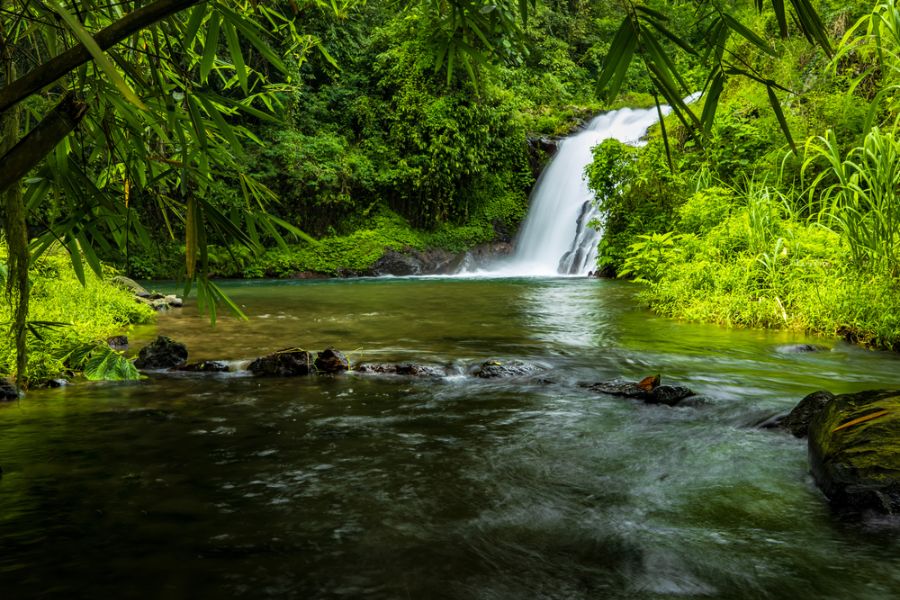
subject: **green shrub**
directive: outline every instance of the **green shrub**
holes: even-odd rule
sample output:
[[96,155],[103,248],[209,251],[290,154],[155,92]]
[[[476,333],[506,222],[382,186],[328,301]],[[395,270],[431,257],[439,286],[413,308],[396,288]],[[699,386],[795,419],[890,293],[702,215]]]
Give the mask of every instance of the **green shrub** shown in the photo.
[[[61,250],[49,251],[37,260],[31,271],[31,298],[29,319],[32,324],[28,339],[28,379],[37,382],[60,376],[69,369],[81,370],[90,359],[89,354],[109,337],[126,331],[130,325],[151,322],[155,313],[151,308],[135,301],[133,295],[97,277],[90,271],[85,273],[86,284],[82,285],[75,276],[68,253]],[[15,349],[11,335],[2,335],[0,339],[0,375],[11,376],[15,366]],[[0,322],[7,323],[11,320],[9,304],[0,302]],[[73,360],[73,353],[79,353],[81,360]],[[106,270],[106,277],[115,273],[110,270]],[[0,261],[5,262],[5,255],[0,255]]]

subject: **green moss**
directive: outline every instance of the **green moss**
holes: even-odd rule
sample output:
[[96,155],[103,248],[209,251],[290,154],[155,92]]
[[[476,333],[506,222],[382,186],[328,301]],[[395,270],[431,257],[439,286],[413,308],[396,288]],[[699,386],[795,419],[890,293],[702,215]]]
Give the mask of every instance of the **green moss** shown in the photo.
[[820,413],[813,418],[809,430],[809,444],[811,465],[814,476],[826,495],[839,505],[855,508],[870,508],[890,512],[900,511],[900,391],[871,391],[838,396],[831,400]]

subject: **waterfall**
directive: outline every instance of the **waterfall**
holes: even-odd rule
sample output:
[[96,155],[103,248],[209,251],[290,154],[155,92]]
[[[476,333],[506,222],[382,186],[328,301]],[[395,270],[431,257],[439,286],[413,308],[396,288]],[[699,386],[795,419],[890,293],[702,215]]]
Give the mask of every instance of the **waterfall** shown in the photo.
[[[648,109],[624,109],[608,112],[595,117],[585,128],[561,141],[556,153],[539,178],[531,195],[529,211],[516,238],[512,255],[495,263],[479,273],[496,276],[540,276],[585,275],[596,267],[597,249],[602,233],[590,225],[600,223],[600,215],[592,201],[593,195],[588,187],[584,170],[592,161],[592,148],[605,139],[613,138],[632,145],[642,145],[641,139],[658,119],[656,107]],[[664,105],[662,114],[668,114],[670,108]],[[699,94],[685,99],[689,103]]]

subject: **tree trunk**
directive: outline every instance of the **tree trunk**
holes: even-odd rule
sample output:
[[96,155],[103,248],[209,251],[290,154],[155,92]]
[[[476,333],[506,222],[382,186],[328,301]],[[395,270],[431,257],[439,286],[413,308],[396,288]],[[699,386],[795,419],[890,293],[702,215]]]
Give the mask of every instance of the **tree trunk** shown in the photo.
[[[26,347],[26,322],[28,311],[30,289],[28,279],[29,253],[24,205],[19,181],[0,192],[5,210],[3,227],[8,254],[7,267],[6,293],[11,309],[11,333],[14,339],[16,350],[16,370],[15,377],[16,385],[21,389],[26,383],[27,352]],[[20,130],[20,109],[16,106],[0,114],[0,157],[15,145]],[[7,34],[0,25],[0,65],[5,83],[16,79],[16,68],[12,48],[8,43]]]

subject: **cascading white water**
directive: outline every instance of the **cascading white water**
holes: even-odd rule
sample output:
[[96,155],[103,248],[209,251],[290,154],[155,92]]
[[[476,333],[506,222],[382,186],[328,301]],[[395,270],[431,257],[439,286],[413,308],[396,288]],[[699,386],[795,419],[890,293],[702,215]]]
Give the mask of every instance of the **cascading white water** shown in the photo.
[[[594,269],[601,232],[589,226],[590,221],[599,221],[600,214],[593,205],[593,194],[588,187],[584,172],[585,168],[592,160],[592,148],[605,139],[614,138],[624,143],[639,145],[647,130],[659,120],[656,107],[649,109],[622,109],[602,114],[591,120],[587,127],[561,141],[556,153],[541,175],[532,193],[529,211],[516,239],[514,253],[478,273],[493,276],[539,276],[584,275]],[[664,105],[662,113],[667,115],[671,108]],[[689,97],[685,101],[691,101],[696,97]]]

